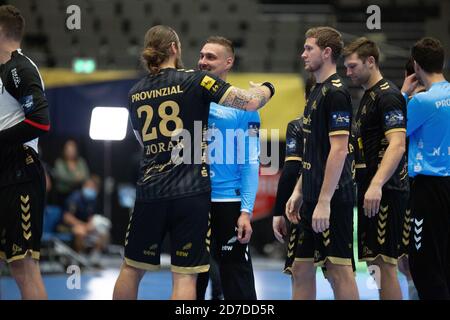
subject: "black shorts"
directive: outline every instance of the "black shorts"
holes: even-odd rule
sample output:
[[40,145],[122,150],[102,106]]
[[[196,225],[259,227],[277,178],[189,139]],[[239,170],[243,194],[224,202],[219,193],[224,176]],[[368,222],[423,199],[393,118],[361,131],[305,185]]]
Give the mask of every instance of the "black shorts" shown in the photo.
[[160,258],[162,242],[166,233],[170,234],[171,260],[171,272],[190,274],[205,272],[209,270],[210,221],[210,193],[188,197],[151,202],[136,202],[134,212],[130,218],[125,241],[125,261],[128,265],[145,270],[157,270],[160,266]]
[[300,211],[301,220],[299,221],[298,240],[295,261],[307,261],[314,262],[315,266],[324,266],[328,260],[331,264],[354,266],[353,253],[353,203],[336,203],[331,201],[330,228],[321,233],[315,233],[312,228],[312,217],[316,204],[315,202],[304,202]]
[[284,273],[292,275],[292,267],[293,263],[294,263],[298,240],[298,234],[299,226],[295,224],[291,223],[289,229],[289,239],[287,251],[287,255],[285,261],[285,265],[283,270],[283,274]]
[[[408,256],[409,249],[409,245],[412,238],[411,231],[412,220],[411,207],[411,194],[409,193],[402,227],[402,233],[400,246],[399,259],[403,256]],[[410,186],[412,186],[414,178],[409,178],[409,182]]]
[[[408,192],[404,192],[388,190],[383,190],[383,193],[378,214],[372,218],[368,218],[364,213],[363,202],[363,196],[359,197],[358,202],[358,256],[360,261],[365,261],[369,262],[374,260],[378,257],[382,258],[384,262],[392,264],[397,264],[397,260],[402,254],[402,246],[404,235],[405,216],[409,194]],[[409,242],[409,231],[406,232],[407,240]]]
[[43,168],[33,149],[29,148],[27,150],[28,155],[25,160],[27,164],[8,173],[8,183],[0,185],[0,258],[7,261],[8,263],[25,258],[28,254],[33,258],[38,260],[40,256],[40,246],[43,224],[43,214],[45,203],[46,182]]
[[232,202],[211,202],[211,209],[212,240],[214,244],[213,255],[217,262],[224,265],[232,263],[249,263],[251,267],[251,260],[247,244],[241,244],[237,238],[237,222],[241,214],[241,201],[234,201]]

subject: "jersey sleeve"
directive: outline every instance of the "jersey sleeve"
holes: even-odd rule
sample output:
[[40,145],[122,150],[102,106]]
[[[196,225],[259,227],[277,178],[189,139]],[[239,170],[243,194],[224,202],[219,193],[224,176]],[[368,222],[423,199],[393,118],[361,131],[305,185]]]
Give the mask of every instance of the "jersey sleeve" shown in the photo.
[[275,203],[273,214],[275,216],[279,216],[284,215],[285,211],[285,206],[291,195],[295,187],[297,180],[301,173],[301,167],[302,163],[299,161],[287,161],[284,165],[278,184]]
[[422,103],[416,94],[408,103],[407,108],[407,135],[410,135],[419,128],[433,115],[436,110],[432,104]]
[[22,108],[25,116],[25,119],[12,127],[0,132],[0,141],[4,143],[24,143],[34,139],[49,131],[50,127],[50,120],[49,116],[48,103],[44,93],[43,83],[37,69],[29,63],[26,63],[22,66],[20,65],[12,69],[8,76],[11,77],[10,82],[14,84],[12,94]]
[[406,104],[404,98],[399,94],[385,94],[381,96],[379,101],[382,119],[383,129],[385,135],[394,132],[406,132]]
[[296,120],[289,122],[287,127],[286,134],[286,152],[285,161],[302,161],[303,147],[303,136],[302,129],[298,123],[299,122],[301,123],[302,119]]
[[351,130],[351,120],[352,108],[351,101],[349,96],[343,92],[338,90],[336,91],[332,91],[328,94],[327,105],[327,118],[329,136],[338,135],[349,135]]
[[259,175],[259,166],[260,144],[259,138],[260,118],[258,112],[241,112],[242,117],[239,126],[242,129],[246,132],[244,150],[239,150],[239,143],[238,146],[238,154],[242,152],[245,153],[245,159],[244,163],[239,165],[241,176],[241,212],[247,212],[251,214],[253,210],[258,187]]
[[18,100],[24,110],[25,118],[25,122],[41,130],[48,131],[50,127],[48,104],[44,91],[42,80],[37,70],[34,66],[27,65],[18,70],[21,80],[18,89]]
[[230,84],[224,81],[215,75],[205,72],[199,72],[197,79],[197,84],[200,90],[202,90],[202,95],[208,103],[212,102],[220,104],[226,97],[228,93],[231,88]]

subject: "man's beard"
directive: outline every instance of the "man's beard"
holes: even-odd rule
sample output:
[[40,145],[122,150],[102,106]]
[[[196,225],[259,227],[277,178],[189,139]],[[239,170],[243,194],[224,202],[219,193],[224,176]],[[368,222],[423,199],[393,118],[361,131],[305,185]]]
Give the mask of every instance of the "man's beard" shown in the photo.
[[313,68],[313,66],[310,62],[309,67],[309,69],[307,71],[311,73],[313,73],[320,69],[321,68],[323,64],[322,62],[318,62]]

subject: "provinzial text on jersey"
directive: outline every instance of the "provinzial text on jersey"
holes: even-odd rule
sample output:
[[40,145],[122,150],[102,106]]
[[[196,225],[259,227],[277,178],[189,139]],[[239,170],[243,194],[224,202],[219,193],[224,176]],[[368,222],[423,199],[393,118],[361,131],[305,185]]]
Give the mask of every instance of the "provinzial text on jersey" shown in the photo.
[[139,92],[132,95],[132,102],[136,102],[149,99],[166,96],[174,94],[184,93],[179,84],[176,86],[166,87],[164,88]]

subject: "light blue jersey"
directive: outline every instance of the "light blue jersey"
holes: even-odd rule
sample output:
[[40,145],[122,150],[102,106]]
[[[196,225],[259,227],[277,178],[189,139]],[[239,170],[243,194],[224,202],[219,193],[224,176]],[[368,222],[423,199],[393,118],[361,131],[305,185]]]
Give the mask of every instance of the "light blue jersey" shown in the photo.
[[442,81],[433,84],[428,91],[416,94],[409,102],[407,106],[407,134],[409,138],[408,164],[409,176],[413,177],[417,175],[442,176],[450,176],[450,83],[446,81]]
[[211,103],[209,116],[208,149],[208,157],[210,165],[211,181],[212,191],[211,198],[213,202],[222,202],[241,201],[241,211],[252,213],[258,186],[259,170],[259,155],[260,151],[259,136],[260,118],[258,112],[250,112],[224,107],[215,103]]

